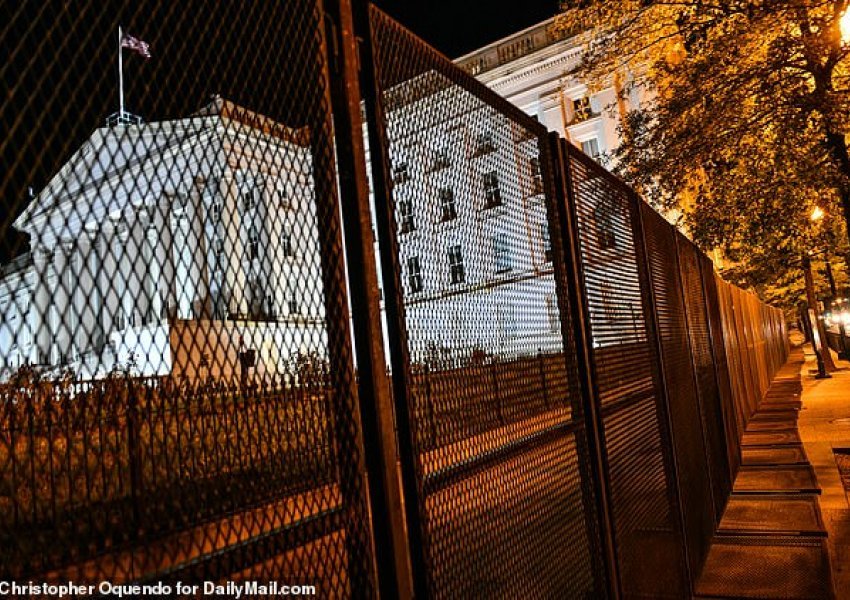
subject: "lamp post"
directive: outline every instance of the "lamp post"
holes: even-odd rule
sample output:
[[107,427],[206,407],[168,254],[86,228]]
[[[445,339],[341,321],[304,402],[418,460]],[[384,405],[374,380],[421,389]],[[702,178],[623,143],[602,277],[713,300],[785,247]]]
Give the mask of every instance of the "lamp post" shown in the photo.
[[802,255],[802,268],[804,275],[807,300],[807,309],[802,317],[808,322],[811,329],[811,343],[816,356],[818,368],[818,378],[830,378],[829,372],[837,370],[825,341],[826,337],[825,325],[820,316],[814,286],[810,256]]

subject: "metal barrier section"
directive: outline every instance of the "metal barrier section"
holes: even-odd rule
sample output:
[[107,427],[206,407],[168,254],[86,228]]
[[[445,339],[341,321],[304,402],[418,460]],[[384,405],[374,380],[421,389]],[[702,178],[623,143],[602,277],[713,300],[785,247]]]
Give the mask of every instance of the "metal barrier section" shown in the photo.
[[729,471],[728,480],[731,484],[741,464],[741,455],[738,441],[743,432],[739,426],[730,378],[731,374],[730,367],[727,361],[726,349],[717,282],[712,262],[706,255],[700,255],[699,259],[704,299],[709,330],[717,390],[723,418],[727,463]]
[[686,312],[684,295],[691,291],[686,284],[691,282],[687,264],[682,263],[682,279],[676,266],[677,242],[674,228],[648,205],[641,202],[642,219],[651,286],[653,292],[664,384],[667,391],[668,410],[671,421],[672,435],[689,565],[691,573],[698,573],[708,550],[718,516],[715,511],[715,504],[724,502],[729,490],[713,487],[708,450],[712,431],[706,428],[702,405],[702,380],[695,376],[694,368],[699,369],[698,351],[693,334],[700,335],[691,328],[690,309]]
[[311,0],[256,3],[159,2],[143,0],[110,12],[95,4],[63,7],[61,17],[28,0],[4,11],[3,37],[14,49],[3,69],[10,93],[0,100],[3,141],[3,198],[16,197],[21,182],[45,183],[16,213],[15,226],[30,237],[23,256],[2,272],[4,316],[0,345],[0,579],[82,583],[244,581],[314,586],[319,597],[373,596],[375,585],[347,307],[322,8]]
[[733,414],[726,414],[721,402],[712,339],[706,302],[701,263],[702,254],[697,247],[680,233],[675,234],[690,341],[690,348],[697,385],[698,397],[698,409],[701,416],[702,428],[705,433],[705,447],[707,459],[707,469],[714,494],[715,524],[719,521],[732,486],[724,421]]
[[576,212],[584,294],[588,309],[595,394],[601,421],[619,575],[619,585],[624,596],[682,597],[691,591],[686,567],[668,418],[664,403],[649,286],[644,260],[638,199],[626,187],[589,158],[571,149],[569,157],[572,196]]
[[370,15],[375,94],[366,101],[367,117],[376,121],[371,143],[375,200],[403,476],[407,478],[407,503],[415,586],[421,594],[437,598],[480,597],[595,597],[604,595],[594,501],[589,472],[561,238],[552,188],[552,169],[545,128],[466,74],[373,6]]
[[[729,373],[728,382],[737,426],[735,438],[728,440],[733,459],[740,465],[741,443],[750,420],[763,400],[770,400],[769,395],[765,398],[770,383],[788,357],[789,349],[783,315],[779,309],[763,306],[756,296],[739,289],[714,275],[715,294],[709,294],[709,312],[713,312],[715,302],[719,313],[724,345],[723,352],[726,358]],[[707,275],[709,271],[708,266],[703,266],[703,272]],[[727,438],[731,433],[727,418]],[[749,438],[765,433],[749,433]],[[720,378],[724,385],[728,378]]]

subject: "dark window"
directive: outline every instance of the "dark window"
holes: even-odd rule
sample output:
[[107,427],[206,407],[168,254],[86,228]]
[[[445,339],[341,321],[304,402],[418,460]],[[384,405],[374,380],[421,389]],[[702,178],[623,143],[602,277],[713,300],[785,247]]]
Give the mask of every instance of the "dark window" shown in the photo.
[[557,304],[556,298],[554,294],[548,294],[546,297],[546,304],[549,329],[551,333],[557,333],[559,329],[560,325],[559,310]]
[[443,147],[434,151],[433,155],[433,159],[431,167],[432,171],[440,170],[451,166],[451,161],[448,147]]
[[218,223],[221,219],[222,213],[222,205],[220,201],[216,200],[211,205],[210,210],[210,214],[211,218],[214,223]]
[[493,152],[496,148],[493,135],[491,131],[487,131],[480,133],[476,136],[475,145],[473,156],[481,156]]
[[296,315],[300,313],[300,309],[298,296],[297,292],[294,287],[289,287],[287,294],[287,305],[288,311],[290,315]]
[[502,202],[499,181],[496,171],[491,171],[484,174],[483,179],[485,206],[487,209],[499,206],[503,203]]
[[408,281],[411,293],[417,293],[422,291],[423,287],[423,282],[419,257],[417,256],[408,258],[407,262],[408,274]]
[[257,204],[258,190],[252,187],[250,187],[244,190],[243,197],[243,201],[245,210],[249,210],[255,208]]
[[584,97],[573,100],[573,109],[574,115],[573,122],[581,122],[595,116],[591,108],[590,99],[589,97]]
[[259,232],[252,228],[249,231],[249,258],[253,260],[259,258]]
[[512,260],[509,241],[507,234],[500,232],[493,235],[493,243],[495,263],[495,269],[497,273],[503,273],[512,270]]
[[393,171],[392,178],[394,183],[399,184],[406,182],[410,179],[408,165],[406,162],[398,162],[393,167]]
[[553,254],[552,250],[551,237],[548,225],[548,223],[542,223],[541,226],[541,236],[543,243],[544,256],[546,262],[551,262],[553,259]]
[[448,251],[450,270],[450,280],[452,284],[465,283],[465,274],[462,250],[460,245],[450,246]]
[[292,237],[290,233],[285,230],[282,235],[282,243],[284,256],[287,258],[291,258],[294,257],[294,250],[293,246]]
[[441,215],[441,220],[444,222],[453,220],[457,218],[457,214],[456,203],[454,193],[451,188],[444,188],[440,190]]
[[401,225],[401,234],[409,233],[416,230],[412,203],[410,200],[403,200],[399,202],[399,210]]
[[543,194],[543,181],[540,162],[539,158],[533,156],[529,161],[531,176],[531,189],[532,195]]

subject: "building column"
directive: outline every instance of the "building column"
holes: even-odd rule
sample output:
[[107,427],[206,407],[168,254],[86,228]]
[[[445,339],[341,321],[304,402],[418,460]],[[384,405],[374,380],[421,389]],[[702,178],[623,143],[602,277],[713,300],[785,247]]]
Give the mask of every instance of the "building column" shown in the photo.
[[85,295],[83,316],[81,320],[82,326],[86,330],[87,340],[86,346],[98,353],[104,340],[103,317],[103,293],[100,282],[102,261],[101,256],[99,229],[92,230],[84,229],[82,233],[81,244],[81,252],[83,259],[82,275],[80,285]]
[[51,255],[44,247],[36,247],[32,251],[35,275],[35,282],[33,294],[32,312],[33,332],[33,346],[36,351],[32,361],[36,364],[45,364],[49,362],[51,339],[49,316],[51,294],[48,279],[50,271]]
[[159,230],[156,222],[152,219],[151,223],[146,230],[146,242],[147,246],[145,254],[148,262],[149,288],[147,291],[149,304],[148,311],[152,318],[154,323],[158,323],[162,321],[163,309],[162,295],[160,291],[163,267],[163,253],[159,250],[160,242]]
[[54,285],[54,305],[57,316],[57,328],[53,333],[55,337],[55,342],[60,358],[70,359],[71,338],[70,323],[70,316],[72,291],[69,287],[69,267],[70,247],[64,242],[58,242],[55,247],[52,264],[55,272]]
[[207,265],[207,254],[204,221],[204,208],[202,196],[204,182],[203,178],[197,178],[194,185],[190,189],[186,204],[186,217],[188,221],[187,242],[190,255],[190,261],[189,276],[194,292],[191,297],[192,301],[192,318],[204,318],[209,317],[209,285]]
[[97,286],[100,292],[101,305],[100,310],[100,321],[104,334],[104,344],[109,343],[109,335],[116,329],[115,325],[117,313],[119,309],[119,299],[116,287],[119,276],[117,250],[114,243],[115,239],[115,228],[112,223],[106,223],[101,230],[97,246],[98,261],[101,268],[97,275]]
[[161,272],[160,279],[157,283],[158,294],[161,299],[162,310],[160,317],[166,319],[174,319],[177,315],[177,295],[175,282],[176,276],[176,261],[174,245],[174,232],[177,225],[173,210],[173,195],[166,193],[154,215],[155,227],[159,234],[160,241],[156,257],[161,265]]

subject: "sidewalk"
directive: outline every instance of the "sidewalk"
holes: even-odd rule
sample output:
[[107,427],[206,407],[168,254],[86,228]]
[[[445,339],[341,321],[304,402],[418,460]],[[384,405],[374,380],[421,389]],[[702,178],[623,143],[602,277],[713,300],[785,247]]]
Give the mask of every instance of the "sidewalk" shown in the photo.
[[827,532],[833,579],[837,598],[850,600],[850,502],[841,480],[834,454],[835,449],[850,449],[850,362],[838,361],[833,352],[833,357],[841,370],[833,374],[831,379],[817,380],[812,373],[816,368],[815,358],[809,345],[804,347],[806,360],[802,368],[802,408],[798,422],[800,435],[806,452],[816,471],[817,479],[821,489],[820,505]]

